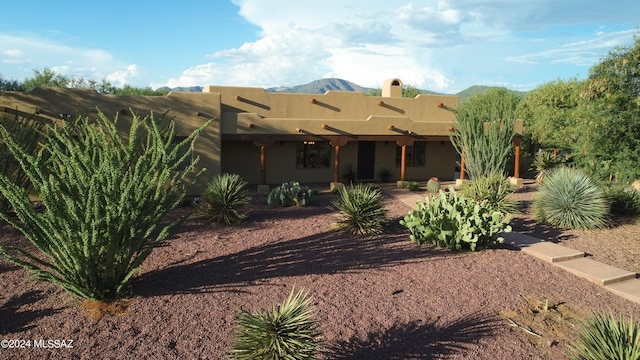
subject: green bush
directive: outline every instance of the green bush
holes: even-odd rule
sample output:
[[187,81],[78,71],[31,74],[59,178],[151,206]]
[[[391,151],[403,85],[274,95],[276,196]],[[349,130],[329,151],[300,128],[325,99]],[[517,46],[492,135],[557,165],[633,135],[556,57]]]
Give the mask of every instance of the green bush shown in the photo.
[[418,191],[420,186],[418,182],[412,181],[408,183],[407,188],[410,191]]
[[244,310],[236,315],[236,333],[233,347],[230,358],[239,360],[248,359],[314,359],[320,339],[320,334],[313,316],[312,298],[302,290],[295,294],[293,288],[288,298],[281,304],[264,313],[250,313]]
[[551,170],[563,164],[565,161],[563,157],[556,155],[552,152],[543,151],[539,151],[535,156],[533,163],[533,166],[537,172],[536,179],[537,182],[542,182],[546,174]]
[[313,191],[306,186],[302,186],[297,182],[291,181],[293,182],[285,183],[271,190],[267,195],[267,203],[269,207],[307,206],[313,201]]
[[481,201],[493,209],[505,213],[512,213],[516,211],[518,207],[518,202],[509,198],[515,191],[514,186],[501,174],[492,174],[487,177],[481,177],[464,184],[461,189],[461,193],[465,196],[479,202]]
[[424,202],[418,202],[418,208],[408,213],[399,223],[409,229],[411,239],[418,244],[429,242],[440,247],[445,247],[453,250],[468,249],[473,250],[501,243],[505,240],[500,235],[506,232],[510,232],[511,228],[509,224],[511,217],[493,209],[484,203],[479,203],[474,200],[458,194],[452,188],[447,192],[441,190],[438,197],[426,196]]
[[428,192],[433,193],[438,193],[441,189],[441,184],[438,178],[437,177],[433,177],[428,180],[426,187]]
[[631,319],[626,323],[623,316],[620,315],[619,321],[612,315],[601,314],[592,316],[589,321],[584,324],[580,333],[578,342],[572,344],[568,355],[572,359],[580,360],[584,359],[595,360],[606,360],[610,359],[623,360],[636,360],[640,359],[640,326]]
[[386,210],[383,205],[382,200],[382,194],[380,189],[373,186],[358,184],[358,185],[346,187],[338,191],[338,198],[332,202],[332,209],[339,211],[334,220],[334,229],[357,235],[373,235],[383,233],[383,227],[386,221]]
[[615,185],[605,188],[605,195],[610,204],[610,212],[615,214],[624,215],[640,215],[640,191],[627,186]]
[[[17,114],[11,119],[4,114],[0,120],[0,123],[12,137],[13,141],[26,153],[32,155],[36,155],[41,139],[41,134],[49,123],[42,119],[37,120],[30,117],[19,117]],[[2,136],[0,136],[0,174],[6,176],[15,184],[25,191],[29,191],[32,186],[28,176],[22,169],[19,161],[14,157],[5,144]],[[0,196],[0,207],[5,210],[10,209],[10,203],[2,196]]]
[[0,217],[15,226],[42,254],[16,247],[8,246],[0,248],[0,253],[10,261],[29,270],[37,279],[54,283],[81,299],[112,300],[125,296],[127,283],[154,248],[164,240],[175,222],[160,228],[159,223],[169,211],[180,204],[191,181],[193,163],[182,170],[178,170],[183,160],[191,156],[191,149],[194,139],[209,123],[203,125],[178,144],[174,144],[174,122],[170,123],[167,128],[160,129],[152,116],[143,118],[134,115],[128,135],[120,135],[115,122],[100,112],[95,122],[85,118],[53,128],[43,135],[43,149],[35,156],[30,155],[14,141],[5,128],[0,127],[5,142],[29,178],[44,205],[44,212],[36,211],[24,191],[5,176],[0,176],[0,191],[10,202],[18,218],[12,218],[4,211],[0,211]]
[[609,204],[603,190],[588,176],[579,169],[564,167],[558,167],[549,172],[538,188],[538,192],[532,206],[535,220],[560,227],[578,229],[600,228],[606,225],[606,219],[609,213]]
[[251,198],[246,188],[246,184],[240,176],[236,174],[223,173],[215,176],[207,186],[198,207],[195,217],[202,219],[207,219],[219,224],[232,224],[240,222],[248,217],[247,213],[244,210]]

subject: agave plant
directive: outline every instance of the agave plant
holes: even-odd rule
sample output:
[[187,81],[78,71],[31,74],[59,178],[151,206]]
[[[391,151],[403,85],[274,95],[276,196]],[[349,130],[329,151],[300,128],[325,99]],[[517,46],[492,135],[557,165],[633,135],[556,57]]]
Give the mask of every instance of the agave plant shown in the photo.
[[604,192],[592,179],[579,169],[563,167],[551,170],[539,186],[537,195],[533,205],[534,216],[538,221],[561,227],[576,229],[600,228],[606,225],[606,219],[609,213],[609,204]]
[[509,197],[515,192],[514,186],[501,174],[495,173],[485,177],[480,177],[464,185],[461,189],[462,194],[467,197],[479,202],[482,201],[487,205],[493,209],[505,213],[512,213],[516,211],[518,207],[518,202]]
[[615,359],[626,360],[635,360],[640,359],[640,326],[630,318],[628,322],[625,322],[624,317],[620,314],[619,322],[612,314],[599,314],[591,317],[588,322],[584,324],[577,343],[572,344],[568,354],[571,359],[580,360],[584,359],[597,360]]
[[339,190],[337,199],[332,202],[332,209],[339,211],[334,220],[334,229],[344,231],[356,235],[373,235],[382,233],[384,224],[386,221],[386,210],[383,205],[382,200],[382,194],[380,189],[374,186],[358,184],[349,186]]
[[240,222],[247,218],[247,214],[244,210],[251,198],[246,188],[246,184],[240,176],[236,174],[223,173],[215,176],[208,185],[203,195],[195,216],[197,218],[208,219],[216,223],[223,224],[231,224]]
[[294,295],[294,288],[287,299],[281,304],[264,313],[250,313],[244,310],[236,315],[236,325],[237,329],[233,347],[230,358],[239,360],[250,359],[314,359],[321,335],[317,329],[317,324],[313,317],[314,308],[311,304],[312,299],[303,289]]
[[533,166],[537,172],[536,179],[538,183],[542,182],[547,173],[552,169],[557,167],[564,163],[564,159],[561,157],[551,152],[543,151],[539,151],[536,155],[533,162]]

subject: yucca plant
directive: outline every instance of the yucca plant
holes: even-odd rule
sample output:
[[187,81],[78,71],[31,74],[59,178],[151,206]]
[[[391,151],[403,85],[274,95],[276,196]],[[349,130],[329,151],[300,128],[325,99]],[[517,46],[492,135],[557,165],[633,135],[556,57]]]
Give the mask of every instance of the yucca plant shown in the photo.
[[246,182],[237,174],[222,173],[215,176],[207,186],[198,207],[195,217],[202,219],[207,219],[219,224],[232,224],[240,222],[248,217],[247,213],[244,210],[251,198],[246,188]]
[[533,166],[537,172],[536,179],[539,184],[544,178],[549,171],[563,164],[565,160],[563,157],[557,155],[552,152],[543,151],[541,150],[534,156]]
[[581,170],[562,166],[554,169],[549,172],[538,188],[538,192],[532,206],[535,219],[555,226],[574,229],[584,229],[599,228],[605,226],[607,217],[609,213],[609,204],[604,192],[590,177]]
[[294,295],[294,288],[287,299],[281,304],[264,313],[250,313],[244,310],[236,315],[236,333],[230,358],[238,360],[250,359],[254,360],[265,359],[273,360],[280,359],[314,359],[320,340],[320,334],[317,328],[317,324],[313,317],[314,308],[311,304],[312,298],[302,289]]
[[568,354],[570,359],[581,360],[607,360],[611,359],[622,360],[640,360],[640,324],[634,323],[631,317],[627,323],[622,315],[617,320],[613,314],[601,314],[594,315],[584,324],[577,343],[572,343]]
[[384,225],[386,222],[386,210],[383,204],[382,192],[379,188],[369,185],[358,184],[349,186],[339,190],[337,199],[332,202],[331,209],[339,211],[335,217],[333,225],[335,229],[356,235],[374,235],[382,233]]
[[501,174],[495,173],[485,177],[481,177],[474,180],[463,185],[460,192],[465,196],[479,202],[483,202],[493,209],[505,213],[512,213],[516,211],[518,207],[518,202],[512,199],[511,196],[515,191],[514,186]]
[[152,116],[141,118],[134,114],[128,134],[121,134],[117,127],[117,117],[113,121],[100,112],[95,122],[85,117],[58,127],[50,127],[43,137],[42,150],[33,156],[16,143],[5,127],[0,127],[5,143],[31,181],[44,206],[44,211],[36,211],[24,191],[5,176],[0,176],[0,191],[12,205],[17,217],[10,217],[6,211],[0,211],[0,217],[18,229],[39,251],[34,253],[22,248],[10,246],[0,247],[0,254],[10,261],[25,268],[37,279],[53,283],[82,299],[109,301],[126,296],[128,282],[153,249],[164,240],[175,222],[160,228],[160,223],[167,213],[181,202],[192,179],[194,162],[181,171],[177,168],[191,153],[192,144],[196,137],[211,122],[207,122],[178,144],[174,144],[174,122],[161,130]]

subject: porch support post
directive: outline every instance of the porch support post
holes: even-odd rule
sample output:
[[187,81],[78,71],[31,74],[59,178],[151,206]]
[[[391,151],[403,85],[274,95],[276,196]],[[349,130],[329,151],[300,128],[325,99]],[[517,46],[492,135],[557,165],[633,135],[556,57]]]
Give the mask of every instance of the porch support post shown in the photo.
[[518,141],[515,146],[515,159],[514,163],[515,163],[514,173],[514,177],[516,178],[520,178],[520,158],[521,146]]
[[520,178],[520,163],[521,151],[522,139],[518,136],[516,136],[513,141],[515,148],[514,171],[514,176],[510,180],[511,184],[518,186],[523,186],[523,179]]
[[266,185],[266,165],[265,146],[263,145],[261,146],[260,147],[260,184],[262,185]]
[[406,188],[408,184],[406,180],[406,162],[407,146],[410,146],[414,144],[414,139],[408,136],[404,136],[399,140],[397,141],[397,145],[401,147],[401,169],[400,180],[397,181],[397,188]]
[[401,176],[400,181],[405,181],[406,171],[406,145],[402,145],[401,150]]
[[265,194],[269,192],[269,187],[266,183],[266,147],[272,145],[273,141],[271,140],[261,139],[263,140],[253,140],[254,145],[258,146],[260,150],[260,183],[258,186],[258,194]]
[[464,149],[461,154],[460,173],[460,180],[464,180],[465,178],[465,154]]
[[337,136],[339,137],[334,138],[330,141],[330,145],[334,147],[334,171],[333,182],[330,183],[330,190],[334,191],[333,190],[337,188],[340,189],[344,188],[344,184],[340,183],[340,151],[341,147],[347,144],[349,140],[348,138],[341,136]]
[[340,166],[340,145],[336,145],[335,147],[334,162],[334,182],[336,182],[336,183],[340,181],[340,170],[339,172]]

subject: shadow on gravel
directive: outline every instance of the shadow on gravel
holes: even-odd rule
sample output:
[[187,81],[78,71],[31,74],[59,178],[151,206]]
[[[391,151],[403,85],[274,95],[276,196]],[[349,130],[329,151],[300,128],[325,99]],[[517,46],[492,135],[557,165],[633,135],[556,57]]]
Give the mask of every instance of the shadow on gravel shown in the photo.
[[1,306],[0,307],[0,334],[4,334],[21,332],[36,327],[32,323],[36,320],[43,317],[53,315],[59,311],[52,309],[20,311],[21,306],[39,301],[43,298],[42,291],[30,291],[18,296],[12,297]]
[[531,236],[542,240],[556,242],[572,239],[574,236],[566,233],[564,229],[558,228],[550,225],[542,224],[530,218],[527,218],[515,216],[512,220],[511,224],[513,231]]
[[353,359],[431,359],[451,356],[460,351],[466,350],[469,344],[475,344],[483,338],[492,336],[499,323],[496,318],[483,315],[474,315],[458,319],[451,323],[439,325],[437,321],[426,323],[416,320],[407,323],[397,324],[389,328],[376,332],[370,332],[364,337],[353,337],[347,340],[342,340],[328,345],[327,358],[340,360]]
[[178,293],[200,293],[235,290],[267,279],[318,274],[333,274],[341,272],[357,272],[372,269],[378,270],[399,265],[427,261],[434,261],[461,255],[427,246],[417,246],[408,240],[406,231],[366,238],[355,237],[334,231],[329,231],[288,241],[272,242],[227,255],[191,263],[180,263],[166,268],[145,273],[134,281],[134,292],[142,296],[154,296]]

